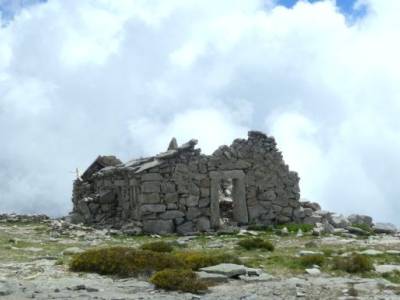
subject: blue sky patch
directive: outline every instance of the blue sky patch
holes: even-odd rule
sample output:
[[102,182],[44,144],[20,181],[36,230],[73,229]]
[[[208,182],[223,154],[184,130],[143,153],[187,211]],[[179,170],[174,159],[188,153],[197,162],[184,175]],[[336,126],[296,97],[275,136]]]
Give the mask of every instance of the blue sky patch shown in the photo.
[[[366,13],[367,11],[365,6],[363,6],[356,8],[354,6],[357,1],[358,0],[337,0],[336,3],[340,11],[344,14],[351,19],[355,19],[363,17]],[[298,1],[299,0],[277,0],[278,4],[282,5],[289,8],[293,7]],[[307,0],[311,3],[317,2],[323,0]]]

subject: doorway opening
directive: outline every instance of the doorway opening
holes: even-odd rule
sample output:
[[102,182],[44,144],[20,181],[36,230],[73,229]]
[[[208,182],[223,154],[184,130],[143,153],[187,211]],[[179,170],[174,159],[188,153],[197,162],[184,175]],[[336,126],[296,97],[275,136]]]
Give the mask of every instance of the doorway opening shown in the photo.
[[248,223],[248,212],[247,208],[244,175],[244,171],[222,171],[218,172],[211,172],[211,224],[214,229],[217,229],[224,225],[243,225]]

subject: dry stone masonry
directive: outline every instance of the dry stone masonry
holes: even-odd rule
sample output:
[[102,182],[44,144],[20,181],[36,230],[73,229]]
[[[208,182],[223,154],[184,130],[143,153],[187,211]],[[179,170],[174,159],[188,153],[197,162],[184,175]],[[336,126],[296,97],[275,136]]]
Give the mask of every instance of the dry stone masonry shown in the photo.
[[173,138],[166,152],[151,157],[134,160],[124,163],[112,156],[99,156],[79,179],[75,180],[73,188],[73,221],[95,226],[104,227],[123,228],[133,233],[154,233],[163,234],[176,232],[180,234],[215,231],[229,225],[242,225],[255,224],[266,225],[293,222],[312,222],[313,212],[320,208],[308,203],[300,203],[299,178],[297,173],[290,171],[277,148],[274,138],[257,131],[249,131],[247,139],[237,139],[229,146],[221,146],[211,155],[205,155],[195,148],[197,141],[192,140],[180,146]]

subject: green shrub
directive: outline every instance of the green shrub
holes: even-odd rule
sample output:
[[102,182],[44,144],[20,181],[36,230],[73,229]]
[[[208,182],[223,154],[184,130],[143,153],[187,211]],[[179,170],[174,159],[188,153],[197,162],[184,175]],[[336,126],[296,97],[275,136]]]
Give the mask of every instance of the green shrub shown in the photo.
[[311,267],[314,265],[322,266],[325,260],[325,257],[322,255],[317,254],[315,255],[309,255],[300,257],[300,262],[302,266],[307,267]]
[[143,244],[140,248],[143,250],[147,250],[157,252],[172,252],[173,250],[173,248],[171,244],[163,241],[157,241],[159,242],[155,242],[147,243]]
[[345,271],[349,273],[358,273],[367,272],[373,270],[373,265],[372,260],[368,257],[363,255],[357,254],[352,254],[351,256],[347,257],[335,257],[334,261],[333,262],[333,268],[339,270]]
[[215,253],[195,251],[186,251],[182,252],[179,252],[175,254],[179,261],[183,262],[186,266],[188,268],[193,270],[197,270],[204,267],[216,265],[222,263],[235,263],[240,264],[241,262],[237,257],[232,255],[228,253]]
[[161,288],[167,290],[175,290],[185,292],[196,293],[203,292],[207,290],[207,285],[198,279],[197,275],[192,270],[184,269],[166,269],[156,273],[150,278],[150,282],[154,284],[157,288]]
[[125,247],[112,247],[108,248],[101,248],[88,250],[80,254],[74,256],[70,263],[70,268],[72,271],[85,272],[91,272],[108,275],[130,276],[140,274],[149,274],[154,271],[158,271],[168,268],[180,268],[184,267],[184,263],[174,255],[167,253],[162,253],[145,250],[141,250]]
[[238,245],[246,249],[246,250],[261,249],[272,251],[274,250],[274,245],[269,241],[259,238],[245,238],[247,239],[240,240],[238,243]]

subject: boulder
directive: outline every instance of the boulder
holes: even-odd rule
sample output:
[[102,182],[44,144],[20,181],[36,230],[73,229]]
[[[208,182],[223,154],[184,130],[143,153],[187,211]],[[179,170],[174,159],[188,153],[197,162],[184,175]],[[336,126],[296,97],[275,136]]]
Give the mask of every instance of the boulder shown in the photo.
[[374,232],[376,233],[380,233],[393,234],[397,232],[397,230],[396,226],[390,223],[376,223],[373,227]]
[[305,272],[309,275],[313,276],[317,276],[321,274],[321,271],[317,268],[308,268],[310,269],[305,269]]
[[373,224],[372,217],[365,215],[363,215],[353,214],[349,216],[348,219],[351,224],[358,224],[365,225],[371,227]]
[[360,251],[357,253],[364,255],[371,256],[375,256],[384,254],[384,252],[378,250],[372,249],[368,249],[366,250]]
[[245,275],[247,273],[247,269],[245,266],[241,265],[234,264],[228,263],[223,263],[218,265],[202,268],[199,270],[201,271],[209,273],[213,273],[220,274],[224,275],[228,277],[233,277],[241,275]]
[[331,215],[331,225],[336,228],[344,228],[350,226],[350,221],[344,216],[340,214],[341,215],[336,214],[332,214],[334,215]]

